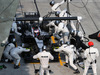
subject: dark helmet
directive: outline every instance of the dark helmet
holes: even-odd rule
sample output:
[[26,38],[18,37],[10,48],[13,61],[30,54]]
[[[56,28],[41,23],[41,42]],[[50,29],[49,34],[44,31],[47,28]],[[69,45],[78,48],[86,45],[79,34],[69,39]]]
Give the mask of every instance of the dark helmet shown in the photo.
[[56,11],[55,14],[55,16],[59,16],[60,12],[61,11]]
[[64,43],[64,41],[60,41],[60,45],[63,45]]
[[70,35],[74,35],[75,34],[75,30],[72,29],[70,33],[72,34]]
[[55,23],[56,26],[58,26],[61,21],[60,20],[56,20]]
[[55,4],[55,1],[53,0],[50,2],[51,7],[52,6]]
[[12,41],[12,43],[15,43],[16,42],[16,38],[13,38]]
[[65,43],[68,45],[70,45],[70,41],[69,41]]
[[34,28],[37,29],[38,29],[38,24],[36,24]]
[[17,24],[20,25],[22,24],[21,21],[17,21]]
[[12,43],[15,45],[16,48],[16,38],[13,38],[11,42]]
[[43,45],[42,50],[46,50],[46,46],[44,46]]
[[15,33],[15,29],[13,28],[11,28],[10,33]]

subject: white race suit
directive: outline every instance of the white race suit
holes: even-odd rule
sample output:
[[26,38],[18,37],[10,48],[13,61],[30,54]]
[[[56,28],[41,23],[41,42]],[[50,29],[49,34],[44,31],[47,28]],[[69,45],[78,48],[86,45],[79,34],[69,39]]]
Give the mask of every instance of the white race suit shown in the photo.
[[13,43],[9,43],[4,50],[4,55],[7,59],[12,60],[13,60],[13,59],[10,54],[11,49],[15,48],[15,45]]
[[87,59],[84,61],[84,65],[85,67],[83,75],[86,75],[89,67],[91,64],[93,71],[94,75],[97,75],[96,67],[97,69],[96,64],[96,60],[99,55],[98,49],[97,48],[89,47],[91,48],[87,48],[84,53],[84,57]]
[[10,53],[14,60],[14,64],[18,66],[19,63],[21,59],[19,55],[20,54],[23,52],[29,52],[31,50],[24,48],[23,48],[19,46],[15,48],[13,48],[10,52]]
[[[77,67],[73,64],[74,54],[74,49],[75,49],[73,45],[69,45],[69,47],[67,44],[63,44],[62,46],[57,49],[54,49],[54,51],[59,52],[63,52],[67,55],[65,55],[66,59],[68,55],[68,59],[71,67],[72,66],[76,71]],[[68,61],[65,62],[68,63]]]
[[62,2],[58,3],[56,3],[51,7],[52,11],[61,11],[60,7],[64,2],[64,0]]
[[52,53],[44,51],[40,52],[32,57],[35,59],[39,58],[41,66],[40,67],[40,75],[44,75],[44,70],[46,70],[47,75],[49,75],[48,67],[49,65],[49,59],[53,60],[54,58],[51,54]]
[[54,21],[50,22],[47,26],[54,26],[55,28],[55,32],[54,33],[60,34],[58,33],[62,31],[63,33],[63,38],[60,38],[61,41],[62,39],[65,43],[69,41],[68,36],[69,36],[69,32],[67,28],[63,22],[60,22],[58,26],[57,27],[54,23]]

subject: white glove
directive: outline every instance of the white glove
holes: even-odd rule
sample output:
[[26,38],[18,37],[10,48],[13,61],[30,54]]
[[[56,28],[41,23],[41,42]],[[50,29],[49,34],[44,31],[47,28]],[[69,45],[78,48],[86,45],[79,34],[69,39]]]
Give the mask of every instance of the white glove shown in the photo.
[[25,52],[29,52],[30,50],[31,49],[26,49]]
[[58,52],[58,50],[56,49],[53,50],[56,52]]
[[30,51],[30,49],[27,49],[27,51]]
[[45,26],[54,26],[54,21],[51,22],[47,25]]

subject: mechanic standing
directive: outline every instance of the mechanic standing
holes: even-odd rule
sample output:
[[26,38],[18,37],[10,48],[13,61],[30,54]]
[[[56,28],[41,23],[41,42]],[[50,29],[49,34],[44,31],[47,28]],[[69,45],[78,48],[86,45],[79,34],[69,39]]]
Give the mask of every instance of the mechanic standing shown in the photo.
[[94,75],[97,75],[96,67],[97,69],[96,64],[97,60],[96,60],[99,55],[99,53],[98,49],[93,47],[94,45],[95,44],[91,41],[89,42],[88,43],[89,48],[86,49],[84,53],[84,58],[85,56],[84,60],[85,58],[84,65],[85,67],[83,75],[87,75],[87,72],[90,65],[92,66],[93,71]]
[[[75,70],[74,74],[79,74],[80,72],[77,67],[73,64],[74,54],[75,49],[74,51],[75,48],[74,45],[70,45],[69,43],[64,44],[64,42],[62,40],[60,44],[62,45],[57,49],[54,49],[54,51],[59,52],[64,52],[65,53],[65,57],[69,56],[68,57],[68,59],[70,63],[70,67],[71,65]],[[67,66],[68,62],[67,60],[65,66],[66,64]]]
[[42,49],[44,51],[37,53],[39,54],[34,55],[33,58],[34,59],[35,59],[39,58],[41,66],[40,67],[40,75],[44,75],[44,71],[46,71],[47,75],[49,75],[49,69],[48,71],[49,66],[48,62],[49,64],[49,59],[53,60],[54,58],[51,54],[51,53],[46,51],[46,46],[43,46]]
[[19,55],[20,54],[23,52],[29,52],[31,50],[24,48],[23,48],[19,46],[15,48],[13,48],[10,52],[10,53],[14,61],[14,69],[18,69],[19,67],[19,65],[18,65],[21,59]]

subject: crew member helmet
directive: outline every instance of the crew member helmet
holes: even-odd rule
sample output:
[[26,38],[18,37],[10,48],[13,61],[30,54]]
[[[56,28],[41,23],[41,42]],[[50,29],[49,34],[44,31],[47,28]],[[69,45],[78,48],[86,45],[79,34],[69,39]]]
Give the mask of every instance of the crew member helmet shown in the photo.
[[51,7],[52,6],[55,4],[55,1],[53,0],[50,2]]
[[46,50],[46,46],[44,46],[43,45],[42,50]]
[[20,25],[21,25],[21,21],[18,21],[17,24]]
[[66,42],[67,45],[69,46],[70,45],[70,41]]
[[56,14],[54,15],[59,17],[60,11],[56,11],[55,13]]
[[94,44],[91,40],[89,43],[88,41],[88,46],[90,46],[90,47],[94,45]]
[[12,41],[12,43],[15,43],[16,42],[16,38],[13,38]]
[[70,33],[72,34],[70,35],[74,35],[75,34],[75,30],[72,29]]
[[64,43],[64,41],[60,41],[60,42],[61,47]]
[[56,20],[55,23],[56,26],[58,26],[61,21],[60,20]]
[[15,29],[13,28],[11,28],[10,33],[15,33]]

